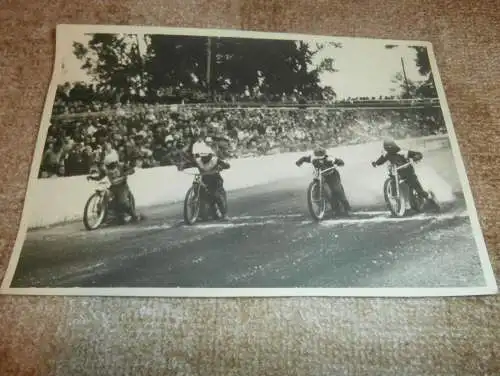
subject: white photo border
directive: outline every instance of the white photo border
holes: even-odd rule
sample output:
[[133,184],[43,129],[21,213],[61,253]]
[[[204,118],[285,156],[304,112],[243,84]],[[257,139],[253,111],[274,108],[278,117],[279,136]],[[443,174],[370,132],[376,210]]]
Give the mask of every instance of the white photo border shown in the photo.
[[[489,295],[499,293],[496,280],[484,238],[468,177],[459,146],[432,44],[428,41],[406,40],[396,40],[380,38],[327,36],[291,33],[265,32],[209,28],[205,29],[149,26],[70,24],[59,24],[56,28],[56,46],[52,77],[46,97],[34,153],[30,169],[29,177],[20,224],[17,236],[0,289],[0,295],[75,296],[116,296],[139,297],[184,297],[189,298],[200,297],[295,297],[299,296],[322,297],[428,297]],[[455,164],[462,188],[473,233],[480,259],[485,285],[476,287],[454,288],[270,288],[96,288],[16,288],[10,286],[16,270],[28,229],[28,218],[30,214],[33,187],[36,183],[48,130],[56,92],[59,82],[63,57],[62,45],[74,35],[91,34],[95,33],[126,34],[139,34],[176,35],[285,40],[301,40],[334,41],[339,42],[357,40],[378,41],[384,44],[396,44],[402,46],[417,46],[426,47]]]

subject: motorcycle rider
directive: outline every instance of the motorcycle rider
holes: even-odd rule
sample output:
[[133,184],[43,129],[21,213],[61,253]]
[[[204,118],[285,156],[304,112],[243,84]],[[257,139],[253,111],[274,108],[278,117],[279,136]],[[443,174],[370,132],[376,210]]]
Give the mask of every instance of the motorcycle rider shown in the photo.
[[205,140],[199,139],[192,145],[191,151],[191,155],[188,160],[178,166],[178,170],[181,171],[187,168],[197,167],[202,175],[202,182],[207,186],[208,199],[212,207],[216,203],[220,209],[224,204],[221,199],[216,193],[218,187],[223,187],[223,179],[219,171],[231,168],[230,164],[217,157],[212,149],[209,145],[212,142],[209,136]]
[[[139,219],[134,206],[130,203],[129,198],[130,189],[127,182],[127,176],[134,173],[134,168],[128,168],[122,163],[120,163],[118,155],[115,150],[109,150],[104,156],[102,160],[97,167],[87,178],[89,180],[99,181],[107,177],[110,183],[110,190],[114,197],[115,203],[120,214],[126,213],[130,215],[133,222],[137,222]],[[120,215],[120,220],[123,224],[124,220],[123,215]]]
[[[418,162],[424,157],[421,152],[410,150],[403,150],[398,146],[394,140],[388,139],[383,141],[383,148],[385,152],[377,160],[372,162],[372,166],[375,167],[382,165],[388,161],[398,167],[407,163],[411,160]],[[414,167],[410,164],[409,166],[403,168],[398,171],[400,176],[407,181],[408,185],[416,191],[419,196],[427,200],[435,201],[428,192],[424,190],[416,174]]]
[[[304,156],[296,161],[296,165],[300,167],[304,163],[311,163],[315,166],[318,166],[322,170],[333,168],[326,172],[322,173],[322,175],[329,188],[331,193],[330,200],[331,207],[335,210],[337,215],[346,215],[351,211],[351,207],[347,198],[342,184],[340,175],[337,169],[331,167],[338,166],[343,166],[344,162],[342,159],[338,158],[331,159],[327,154],[325,148],[318,148],[313,152],[313,156]],[[337,198],[341,205],[335,205],[335,199]]]

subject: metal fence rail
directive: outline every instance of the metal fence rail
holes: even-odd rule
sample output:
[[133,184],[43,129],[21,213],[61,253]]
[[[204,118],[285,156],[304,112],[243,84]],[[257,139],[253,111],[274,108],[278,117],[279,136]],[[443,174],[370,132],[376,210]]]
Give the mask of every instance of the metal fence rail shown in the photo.
[[[297,103],[282,103],[278,102],[264,103],[258,102],[224,103],[199,103],[177,104],[166,104],[154,105],[154,109],[158,111],[176,108],[208,108],[216,110],[231,109],[244,109],[253,110],[268,109],[291,110],[301,109],[308,110],[341,110],[345,109],[362,110],[377,110],[375,109],[388,110],[417,109],[438,108],[441,106],[438,98],[430,99],[404,99],[370,100],[372,99],[350,101],[344,100],[331,103],[310,102],[301,104]],[[116,109],[104,110],[106,111],[72,113],[53,115],[52,119],[66,119],[95,117],[112,115],[116,113]],[[145,109],[134,109],[132,112],[139,113]]]

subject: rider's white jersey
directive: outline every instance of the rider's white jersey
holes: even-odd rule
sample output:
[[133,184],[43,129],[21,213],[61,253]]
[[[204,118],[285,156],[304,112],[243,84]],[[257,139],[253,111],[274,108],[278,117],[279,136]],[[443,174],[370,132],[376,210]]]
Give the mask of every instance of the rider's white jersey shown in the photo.
[[207,163],[203,163],[202,158],[200,157],[196,158],[195,160],[198,167],[204,174],[216,173],[217,172],[216,168],[218,164],[219,160],[216,156],[212,156],[212,157]]

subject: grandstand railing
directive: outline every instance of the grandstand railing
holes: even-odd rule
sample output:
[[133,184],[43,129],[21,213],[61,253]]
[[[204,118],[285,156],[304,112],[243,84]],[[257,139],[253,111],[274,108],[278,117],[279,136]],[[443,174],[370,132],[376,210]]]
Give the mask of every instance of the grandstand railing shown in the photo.
[[[181,108],[201,108],[224,109],[263,109],[267,108],[284,109],[363,109],[420,109],[432,107],[440,107],[440,102],[438,98],[427,98],[425,99],[382,99],[376,100],[370,99],[340,100],[328,103],[322,102],[291,103],[275,102],[246,102],[230,103],[222,102],[200,103],[170,104],[164,104],[154,105],[154,109],[157,111],[164,109]],[[116,109],[103,110],[105,111],[56,114],[51,117],[54,119],[60,119],[81,118],[105,116],[116,114]],[[144,112],[144,108],[141,108],[138,112]]]

